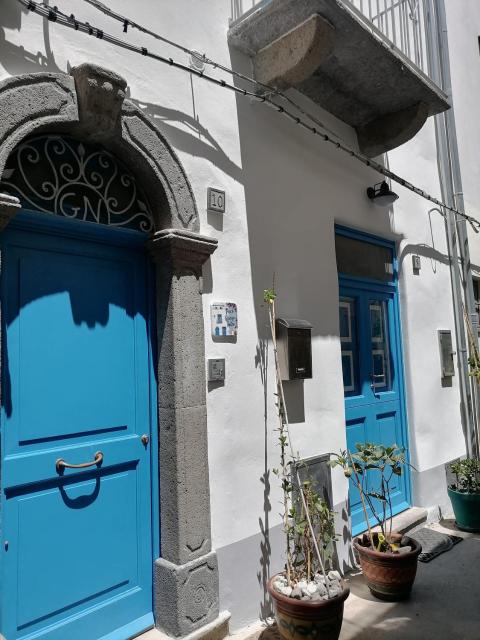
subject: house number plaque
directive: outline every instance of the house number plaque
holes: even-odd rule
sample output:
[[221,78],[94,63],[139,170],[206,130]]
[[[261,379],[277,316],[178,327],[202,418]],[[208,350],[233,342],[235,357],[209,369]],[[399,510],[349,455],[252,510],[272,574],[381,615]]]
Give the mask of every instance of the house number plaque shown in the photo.
[[209,187],[207,191],[207,207],[208,211],[220,213],[225,213],[225,191],[224,191]]

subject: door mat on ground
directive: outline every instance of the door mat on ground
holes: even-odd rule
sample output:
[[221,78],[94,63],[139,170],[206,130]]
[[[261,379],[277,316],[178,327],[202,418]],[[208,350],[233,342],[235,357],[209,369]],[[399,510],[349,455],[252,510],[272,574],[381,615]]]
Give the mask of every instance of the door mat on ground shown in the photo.
[[411,534],[407,533],[409,537],[413,538],[422,545],[422,552],[417,559],[422,562],[429,562],[439,555],[450,550],[453,546],[462,541],[463,538],[458,536],[442,533],[431,529],[426,526]]

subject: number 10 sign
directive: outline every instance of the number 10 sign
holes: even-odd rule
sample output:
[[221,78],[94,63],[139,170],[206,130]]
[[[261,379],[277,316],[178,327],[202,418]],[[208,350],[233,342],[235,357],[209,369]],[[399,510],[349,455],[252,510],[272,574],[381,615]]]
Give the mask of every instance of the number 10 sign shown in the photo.
[[207,191],[207,210],[212,212],[223,213],[225,212],[225,191],[224,191],[209,187]]

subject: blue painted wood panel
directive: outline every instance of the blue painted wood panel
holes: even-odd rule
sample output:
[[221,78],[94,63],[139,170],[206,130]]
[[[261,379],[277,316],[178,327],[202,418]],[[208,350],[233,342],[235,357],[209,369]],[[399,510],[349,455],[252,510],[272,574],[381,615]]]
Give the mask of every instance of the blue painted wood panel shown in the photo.
[[[386,284],[353,277],[345,277],[339,274],[340,294],[340,335],[344,386],[347,444],[348,450],[354,450],[357,442],[372,442],[387,445],[396,443],[400,446],[408,447],[403,378],[403,369],[396,281]],[[399,513],[410,506],[410,475],[407,467],[405,475],[392,481],[392,514]],[[365,518],[358,491],[350,481],[349,500],[353,536],[366,529]],[[379,479],[374,471],[368,473],[368,486],[373,490],[377,490]],[[369,520],[372,525],[377,523],[368,509]],[[375,508],[382,509],[377,501]]]
[[[38,638],[44,640],[124,638],[152,625],[152,537],[150,448],[141,444],[141,434],[150,434],[150,354],[146,257],[136,246],[115,246],[95,241],[95,233],[87,227],[64,236],[40,228],[38,233],[17,225],[2,234],[2,296],[3,376],[1,421],[2,441],[2,633],[8,640]],[[75,464],[93,460],[97,450],[103,453],[103,464],[85,470],[67,469],[59,475],[55,464],[58,457]]]

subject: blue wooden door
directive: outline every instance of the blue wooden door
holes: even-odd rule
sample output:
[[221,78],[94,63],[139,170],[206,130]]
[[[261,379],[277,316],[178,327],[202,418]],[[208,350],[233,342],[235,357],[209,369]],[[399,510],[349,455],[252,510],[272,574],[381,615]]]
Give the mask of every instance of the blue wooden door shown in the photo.
[[[147,274],[144,252],[134,246],[113,246],[109,228],[98,232],[95,225],[61,220],[62,225],[11,228],[2,235],[2,463],[2,535],[1,560],[2,582],[1,632],[8,639],[75,640],[124,639],[152,625],[152,554],[150,445],[142,443],[141,436],[150,434],[149,357]],[[69,464],[95,463],[85,468],[66,468],[59,460]],[[117,236],[130,239],[128,231]]]
[[[357,281],[353,278],[340,278],[340,332],[346,420],[347,448],[354,452],[356,443],[371,442],[388,446],[395,443],[399,446],[406,446],[407,442],[405,424],[399,322],[396,299],[396,288]],[[391,497],[393,515],[409,507],[409,476],[408,471],[403,477],[395,477]],[[365,518],[358,491],[350,481],[349,499],[353,536],[366,529]],[[374,490],[378,490],[379,480],[375,471],[369,471],[368,486]],[[370,524],[377,524],[369,510]],[[373,506],[381,511],[381,506],[378,502]]]

